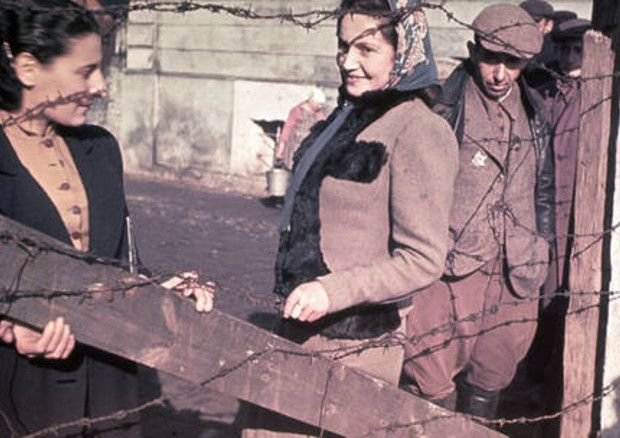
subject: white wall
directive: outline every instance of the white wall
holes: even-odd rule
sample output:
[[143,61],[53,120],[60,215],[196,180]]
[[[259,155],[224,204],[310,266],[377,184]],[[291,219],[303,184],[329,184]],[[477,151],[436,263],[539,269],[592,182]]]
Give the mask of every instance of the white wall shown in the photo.
[[[335,62],[336,44],[334,20],[330,20],[311,30],[276,20],[249,20],[203,11],[176,13],[142,12],[131,12],[120,43],[121,62],[116,74],[112,76],[114,93],[106,123],[115,131],[123,146],[127,170],[150,170],[154,164],[180,174],[188,168],[197,168],[206,173],[237,174],[251,178],[262,174],[268,146],[262,133],[250,119],[284,118],[293,105],[304,99],[310,86],[317,85],[324,90],[330,99],[328,107],[333,106],[339,80]],[[465,45],[471,34],[456,21],[471,22],[483,7],[493,2],[486,0],[446,0],[445,7],[457,19],[449,21],[443,11],[427,10],[436,58],[466,56]],[[258,13],[274,13],[280,11],[334,10],[340,0],[222,0],[217,2],[229,6],[249,7]],[[589,17],[592,8],[589,0],[551,1],[556,9],[573,9],[583,17]],[[257,191],[262,190],[264,181],[257,179]]]

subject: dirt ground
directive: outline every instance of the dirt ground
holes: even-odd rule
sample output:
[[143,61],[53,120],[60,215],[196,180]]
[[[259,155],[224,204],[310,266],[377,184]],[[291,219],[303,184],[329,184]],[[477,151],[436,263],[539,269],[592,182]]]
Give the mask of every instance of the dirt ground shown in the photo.
[[[279,211],[268,199],[210,190],[188,183],[150,180],[131,176],[125,183],[130,211],[134,221],[142,262],[156,273],[171,273],[195,269],[204,278],[214,278],[223,288],[215,304],[220,310],[270,330],[277,317],[271,292],[273,284],[273,263],[276,253],[278,237],[275,224]],[[163,393],[169,400],[168,406],[153,408],[145,413],[143,423],[144,436],[150,438],[178,437],[191,438],[234,437],[232,424],[239,406],[237,400],[224,394],[199,390],[173,377],[160,374],[159,379]],[[515,384],[503,397],[500,415],[504,417],[535,416],[541,413],[541,386]],[[543,436],[539,426],[506,426],[502,431],[515,438],[534,438]],[[145,399],[155,391],[152,376],[145,380]]]
[[[265,328],[270,328],[276,316],[272,303],[273,263],[277,247],[277,233],[275,225],[279,210],[262,204],[259,198],[230,193],[221,193],[182,183],[155,181],[135,177],[126,179],[127,200],[134,223],[142,263],[156,273],[170,273],[194,269],[204,278],[214,278],[223,289],[217,299],[216,306],[223,311]],[[196,391],[192,386],[165,375],[160,375],[162,390],[171,403],[168,407],[151,409],[144,416],[144,435],[149,438],[170,437],[196,438],[229,437],[233,435],[231,426],[238,408],[237,399],[215,392]],[[155,390],[147,384],[145,397]]]

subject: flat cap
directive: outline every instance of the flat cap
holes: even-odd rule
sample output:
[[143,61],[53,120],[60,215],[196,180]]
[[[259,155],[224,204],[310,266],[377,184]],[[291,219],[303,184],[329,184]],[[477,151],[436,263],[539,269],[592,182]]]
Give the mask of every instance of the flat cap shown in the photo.
[[518,5],[522,8],[536,21],[545,18],[552,18],[554,13],[554,9],[551,4],[543,0],[526,0]]
[[494,52],[505,53],[523,59],[530,59],[541,51],[543,40],[543,36],[531,16],[521,7],[511,4],[496,4],[487,7],[475,18],[472,24],[479,42],[485,49]]
[[575,12],[567,10],[560,10],[554,12],[553,17],[554,22],[554,26],[556,26],[563,22],[567,21],[571,19],[578,18],[578,16]]
[[591,22],[588,20],[579,18],[575,18],[563,22],[556,26],[554,28],[551,34],[552,40],[556,42],[571,40],[581,39],[586,31],[591,28]]

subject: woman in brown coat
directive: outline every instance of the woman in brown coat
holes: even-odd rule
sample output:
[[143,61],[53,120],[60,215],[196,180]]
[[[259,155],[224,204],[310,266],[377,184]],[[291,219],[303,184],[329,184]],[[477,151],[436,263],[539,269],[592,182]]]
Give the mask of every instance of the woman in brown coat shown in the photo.
[[[449,125],[428,109],[429,90],[438,83],[424,15],[415,1],[345,0],[342,4],[343,12],[338,23],[338,64],[342,79],[339,106],[326,121],[317,125],[301,146],[295,158],[294,174],[280,219],[281,238],[276,263],[275,293],[284,298],[283,319],[276,332],[313,350],[358,349],[362,352],[341,359],[345,363],[394,384],[398,383],[403,357],[403,347],[389,339],[401,326],[399,307],[411,294],[432,284],[441,275],[448,246],[448,220],[457,165],[457,144]],[[247,417],[245,436],[271,436],[265,430],[279,430],[276,420],[265,423],[265,412],[260,421]],[[365,348],[363,344],[381,337],[386,340],[382,348]]]

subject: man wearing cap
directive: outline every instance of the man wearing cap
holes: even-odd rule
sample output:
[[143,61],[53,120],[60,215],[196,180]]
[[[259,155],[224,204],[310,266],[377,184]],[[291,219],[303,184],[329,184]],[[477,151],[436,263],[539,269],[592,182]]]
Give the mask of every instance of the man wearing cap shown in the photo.
[[578,18],[578,16],[576,12],[568,10],[558,10],[554,12],[553,17],[554,23],[554,27],[557,26],[566,21]]
[[[556,292],[569,290],[569,271],[572,245],[574,196],[579,138],[581,94],[580,85],[582,57],[583,35],[591,26],[590,21],[574,17],[556,24],[552,34],[557,53],[558,74],[554,81],[542,90],[548,110],[548,118],[552,132],[551,140],[555,166],[556,201],[555,208],[555,218],[556,238],[552,240],[552,255],[548,277],[543,286],[543,311],[540,316],[540,323],[535,341],[528,356],[527,365],[528,375],[532,381],[549,380],[548,370],[553,372],[561,362],[561,340],[563,336],[563,324],[567,303],[567,296]],[[561,380],[553,383],[561,387]]]
[[532,340],[536,328],[539,290],[547,274],[549,246],[547,242],[553,235],[553,167],[543,119],[544,107],[541,98],[520,79],[521,71],[542,46],[542,34],[528,14],[516,5],[500,4],[486,7],[474,21],[475,40],[468,43],[470,58],[455,70],[447,80],[436,111],[452,125],[460,144],[460,164],[450,222],[452,244],[443,278],[428,289],[414,296],[412,310],[406,323],[410,341],[406,347],[405,384],[410,390],[446,407],[452,407],[456,388],[456,410],[492,419],[496,414],[500,391],[510,383]]
[[518,5],[528,13],[536,23],[540,31],[545,35],[551,32],[554,26],[554,9],[551,4],[543,0],[525,0]]
[[568,267],[570,255],[570,246],[568,237],[572,232],[570,226],[573,207],[578,143],[579,143],[580,103],[581,92],[580,87],[583,39],[583,35],[591,26],[588,20],[577,18],[561,23],[551,34],[556,46],[558,65],[560,75],[552,85],[543,90],[548,110],[548,116],[552,129],[552,141],[556,173],[556,223],[557,237],[554,241],[557,255],[551,266],[552,271],[544,289],[549,294],[568,289]]
[[553,77],[549,69],[555,61],[555,51],[553,42],[550,35],[555,25],[554,10],[553,6],[549,3],[543,0],[525,0],[518,5],[525,10],[533,19],[544,36],[542,49],[537,55],[533,57],[528,65],[524,70],[522,74],[529,85],[535,88],[541,87],[553,81]]

